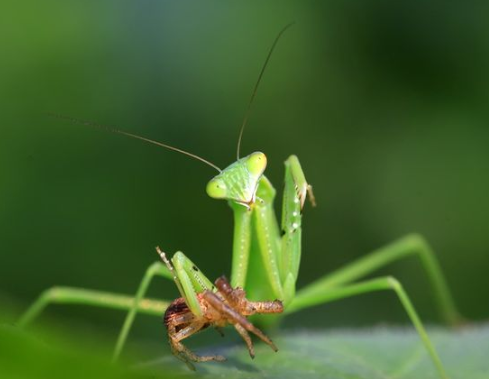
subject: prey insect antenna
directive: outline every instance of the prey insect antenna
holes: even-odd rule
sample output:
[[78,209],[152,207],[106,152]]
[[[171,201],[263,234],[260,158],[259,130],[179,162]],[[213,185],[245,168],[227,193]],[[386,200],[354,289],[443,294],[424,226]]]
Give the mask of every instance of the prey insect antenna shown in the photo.
[[218,166],[203,158],[195,154],[189,152],[164,143],[153,140],[134,134],[105,125],[102,125],[91,121],[78,119],[72,117],[50,112],[46,114],[51,117],[67,120],[76,124],[94,127],[106,130],[115,133],[123,135],[162,147],[185,155],[200,161],[210,166],[220,172],[223,172]]
[[240,130],[237,146],[237,161],[240,157],[240,150],[241,142],[244,130],[250,113],[251,107],[257,92],[260,83],[271,56],[280,38],[285,31],[296,22],[291,22],[284,27],[278,34],[273,43],[269,51],[261,70],[256,83],[253,89],[252,95],[251,95]]

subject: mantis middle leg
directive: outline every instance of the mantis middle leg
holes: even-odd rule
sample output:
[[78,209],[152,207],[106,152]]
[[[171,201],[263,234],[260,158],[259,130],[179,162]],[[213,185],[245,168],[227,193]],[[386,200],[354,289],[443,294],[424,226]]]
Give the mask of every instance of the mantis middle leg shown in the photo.
[[286,309],[286,313],[291,313],[302,309],[321,304],[319,298],[321,294],[353,282],[395,261],[412,256],[418,256],[430,281],[441,317],[450,325],[455,325],[461,322],[462,318],[457,310],[445,279],[435,255],[423,237],[417,234],[412,234],[404,237],[359,259],[348,265],[315,281],[299,291],[290,306]]
[[[93,306],[119,310],[130,310],[133,306],[134,300],[133,296],[123,294],[72,287],[56,286],[45,290],[20,317],[16,324],[19,328],[24,328],[30,325],[44,310],[49,304],[73,304]],[[161,316],[170,303],[170,301],[151,299],[144,299],[137,305],[137,311],[144,314]]]

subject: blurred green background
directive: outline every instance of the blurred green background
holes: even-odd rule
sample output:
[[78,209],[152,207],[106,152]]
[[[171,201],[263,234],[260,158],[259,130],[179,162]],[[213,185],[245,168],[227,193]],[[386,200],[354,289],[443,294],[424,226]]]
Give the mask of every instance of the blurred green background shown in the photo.
[[[278,31],[291,20],[297,23],[281,39],[259,90],[241,148],[245,154],[259,149],[268,155],[267,175],[280,191],[283,180],[283,161],[292,153],[297,154],[314,189],[319,207],[305,209],[303,247],[299,287],[409,232],[421,232],[434,247],[461,312],[470,320],[485,320],[489,315],[489,105],[489,28],[487,3],[386,1],[268,2],[125,1],[3,3],[0,18],[1,57],[0,62],[0,287],[1,321],[11,322],[43,289],[57,284],[133,293],[146,267],[156,259],[155,244],[170,252],[182,249],[211,279],[230,271],[233,216],[226,203],[207,198],[204,186],[215,173],[209,167],[180,155],[118,135],[48,117],[42,112],[53,112],[110,125],[195,152],[222,167],[234,160],[238,130],[253,86],[269,48]],[[371,325],[382,323],[407,323],[407,319],[393,294],[381,293],[346,300],[300,313],[284,321],[287,328]],[[123,318],[122,313],[83,308],[52,306],[43,319],[112,337]],[[425,321],[439,321],[426,277],[418,261],[412,259],[391,265],[377,275],[393,274],[403,282]],[[159,320],[141,316],[132,339],[153,341],[163,351],[164,330]],[[173,283],[157,280],[150,295],[172,299],[178,294]]]

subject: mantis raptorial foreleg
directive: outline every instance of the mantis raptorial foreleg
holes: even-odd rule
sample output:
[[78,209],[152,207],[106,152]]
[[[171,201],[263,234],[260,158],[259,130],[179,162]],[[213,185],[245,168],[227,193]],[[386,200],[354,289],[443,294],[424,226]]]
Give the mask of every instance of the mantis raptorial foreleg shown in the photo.
[[251,230],[252,212],[247,208],[239,204],[230,202],[230,206],[233,208],[234,222],[233,251],[233,256],[231,270],[231,282],[234,287],[246,288],[246,282],[249,266],[251,243]]
[[[294,211],[287,212],[282,221],[287,223],[287,227],[281,234],[273,206],[276,191],[270,182],[265,176],[261,175],[253,182],[246,185],[255,189],[252,198],[243,197],[241,201],[235,201],[235,197],[244,196],[240,192],[236,195],[226,194],[232,198],[229,202],[234,214],[235,225],[234,227],[233,262],[231,279],[233,286],[246,287],[251,298],[260,299],[275,298],[282,299],[286,305],[293,295],[298,265],[297,255],[300,255],[300,250],[293,247],[300,245],[300,224],[294,218],[301,213]],[[216,182],[222,187],[229,188],[228,193],[235,189],[227,181],[235,182],[239,181],[247,183],[249,180],[237,179],[235,177],[246,177],[248,172],[263,171],[266,165],[266,159],[262,153],[254,153],[237,162],[228,178],[225,171],[210,183]],[[291,170],[287,170],[286,181],[286,191],[292,195],[288,198],[292,203],[287,209],[291,209],[298,206],[295,200],[298,196],[297,186],[292,177]],[[296,157],[292,156],[287,161],[287,165],[300,166]],[[209,185],[208,192],[210,196],[215,197],[212,191],[213,187]],[[291,281],[289,270],[295,272]],[[250,169],[251,164],[259,166]],[[293,243],[283,243],[282,238],[287,241]],[[285,254],[282,250],[285,245]],[[242,172],[236,173],[240,168]],[[259,162],[256,157],[261,158]]]
[[[301,230],[302,209],[308,193],[314,205],[314,200],[311,187],[307,182],[297,157],[293,155],[286,160],[285,183],[281,224],[279,228],[273,205],[276,191],[269,180],[263,175],[257,182],[256,199],[247,209],[242,204],[230,201],[235,220],[232,280],[234,285],[241,286],[245,285],[252,298],[278,298],[283,300],[286,308],[294,296],[301,255]],[[242,159],[245,163],[248,157]]]
[[134,321],[140,303],[144,297],[151,281],[156,276],[162,276],[166,278],[174,280],[182,296],[185,300],[193,315],[199,317],[203,315],[197,297],[197,293],[209,289],[213,289],[214,285],[203,275],[194,263],[181,252],[176,252],[170,262],[162,251],[157,247],[157,252],[166,264],[157,261],[148,268],[138,288],[131,308],[127,315],[118,338],[113,355],[113,361],[118,358],[126,341],[129,331]]

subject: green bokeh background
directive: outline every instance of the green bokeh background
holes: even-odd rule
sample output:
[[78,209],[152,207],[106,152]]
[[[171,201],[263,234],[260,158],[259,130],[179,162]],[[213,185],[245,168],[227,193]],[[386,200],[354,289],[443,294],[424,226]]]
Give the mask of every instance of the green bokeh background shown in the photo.
[[[243,142],[243,152],[264,151],[270,160],[267,175],[280,190],[283,179],[283,161],[292,153],[297,154],[314,189],[319,207],[304,209],[303,256],[298,287],[346,263],[409,232],[421,232],[434,247],[461,312],[472,321],[489,317],[489,70],[489,4],[464,2],[370,1],[285,2],[145,1],[3,3],[0,13],[0,287],[1,321],[12,321],[43,289],[57,284],[133,293],[146,267],[157,258],[153,247],[158,244],[168,252],[183,250],[211,279],[229,271],[231,262],[232,216],[227,204],[207,198],[204,187],[214,173],[209,167],[179,155],[125,137],[47,117],[43,112],[53,112],[110,125],[192,151],[223,167],[234,160],[238,129],[259,70],[276,33],[291,20],[296,22],[279,43],[257,96]],[[295,315],[285,321],[285,327],[334,327],[408,322],[393,294],[381,293],[346,300]],[[438,322],[428,283],[418,261],[410,260],[394,264],[378,274],[393,274],[403,282],[425,321]],[[51,307],[45,317],[113,337],[124,316],[120,313],[74,307]],[[136,326],[135,336],[159,344],[164,335],[160,321],[145,317]],[[177,294],[174,284],[158,280],[152,288],[151,295],[172,298]]]

